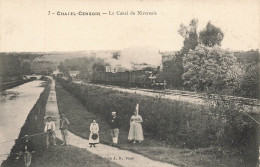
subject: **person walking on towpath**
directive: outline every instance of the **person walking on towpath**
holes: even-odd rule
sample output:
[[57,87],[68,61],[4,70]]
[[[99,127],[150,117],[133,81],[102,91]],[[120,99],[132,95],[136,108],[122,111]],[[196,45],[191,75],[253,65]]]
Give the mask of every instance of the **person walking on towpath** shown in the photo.
[[32,153],[36,152],[35,151],[35,148],[33,143],[29,137],[30,136],[26,135],[24,137],[24,141],[22,145],[21,151],[20,152],[20,156],[23,152],[24,156],[24,159],[25,167],[29,167],[31,163],[32,159]]
[[121,126],[120,118],[116,116],[116,112],[112,112],[112,117],[110,123],[111,131],[112,141],[112,143],[113,141],[112,146],[117,146],[118,142],[119,129]]
[[55,132],[55,125],[54,121],[52,121],[51,117],[47,117],[48,122],[46,123],[44,131],[47,132],[47,136],[46,140],[47,148],[49,147],[51,141],[53,144],[54,145],[56,145],[56,136],[54,130]]
[[92,124],[91,122],[90,128],[90,132],[89,141],[90,147],[94,146],[94,148],[96,144],[99,144],[99,136],[98,131],[99,133],[99,127],[98,122],[97,124],[95,120],[94,119]]
[[61,132],[63,140],[63,143],[60,145],[68,145],[68,126],[70,123],[64,114],[61,114],[60,127]]

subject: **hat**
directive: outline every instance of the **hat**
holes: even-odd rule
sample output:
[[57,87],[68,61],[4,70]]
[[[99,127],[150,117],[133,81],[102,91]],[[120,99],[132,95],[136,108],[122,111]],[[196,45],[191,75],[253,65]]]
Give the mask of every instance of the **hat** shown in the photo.
[[95,140],[99,137],[98,136],[97,134],[93,134],[91,138],[94,140]]
[[116,114],[116,112],[111,112],[112,114]]
[[49,117],[51,119],[50,115],[48,118],[47,116],[47,120]]

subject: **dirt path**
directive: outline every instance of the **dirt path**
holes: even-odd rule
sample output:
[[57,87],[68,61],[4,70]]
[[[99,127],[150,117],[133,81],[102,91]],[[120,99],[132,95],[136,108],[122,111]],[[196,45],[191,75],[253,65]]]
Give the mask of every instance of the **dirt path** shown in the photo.
[[[157,161],[152,160],[143,156],[139,154],[136,154],[132,152],[105,145],[101,144],[100,144],[95,148],[90,148],[87,140],[77,136],[70,132],[69,133],[69,144],[75,146],[79,148],[83,148],[92,153],[100,156],[111,161],[123,166],[128,167],[135,167],[139,166],[148,167],[155,167],[159,166],[168,167],[176,167],[176,166],[169,164]],[[59,118],[60,118],[57,104],[55,88],[55,83],[53,80],[51,87],[50,95],[49,95],[46,107],[46,117],[50,116],[54,118],[56,120],[55,123],[57,127],[59,127]],[[56,137],[60,139],[62,139],[62,137],[59,129],[57,128],[56,133]]]

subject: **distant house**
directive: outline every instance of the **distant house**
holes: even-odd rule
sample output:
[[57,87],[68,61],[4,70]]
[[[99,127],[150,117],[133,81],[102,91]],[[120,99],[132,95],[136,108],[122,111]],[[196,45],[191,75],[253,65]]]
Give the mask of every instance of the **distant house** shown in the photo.
[[119,65],[115,65],[117,66],[106,66],[106,72],[110,72],[114,73],[118,72],[122,72],[126,71],[126,69]]
[[80,72],[78,71],[69,71],[69,73],[70,77],[74,78],[78,76]]
[[62,74],[62,72],[58,70],[54,70],[53,73],[54,76],[57,76],[58,74]]

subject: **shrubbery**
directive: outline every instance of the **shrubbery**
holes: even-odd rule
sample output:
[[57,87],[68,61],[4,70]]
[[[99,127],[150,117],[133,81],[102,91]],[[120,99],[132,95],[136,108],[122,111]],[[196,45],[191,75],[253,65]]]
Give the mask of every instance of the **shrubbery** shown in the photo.
[[123,121],[123,128],[129,129],[129,120],[135,108],[136,103],[140,103],[140,114],[144,120],[143,125],[145,133],[152,134],[156,139],[164,141],[169,144],[192,148],[197,148],[213,146],[222,146],[235,148],[244,154],[250,148],[258,148],[257,141],[257,125],[253,120],[243,113],[238,111],[240,108],[234,103],[230,103],[230,104],[218,102],[217,107],[203,106],[182,102],[158,98],[126,93],[90,85],[82,85],[70,82],[60,81],[64,88],[79,98],[86,106],[88,110],[109,119],[111,111],[116,111]]
[[[140,113],[144,120],[143,124],[145,131],[154,134],[157,139],[166,141],[167,143],[176,144],[192,148],[201,147],[206,147],[210,145],[230,145],[239,147],[239,145],[248,142],[244,135],[245,135],[244,129],[248,129],[255,128],[255,122],[246,115],[241,112],[238,112],[239,108],[233,103],[227,104],[218,102],[218,107],[208,107],[170,100],[133,94],[126,93],[98,87],[99,86],[81,85],[70,82],[60,82],[66,89],[78,97],[85,104],[89,111],[94,112],[107,118],[109,118],[111,111],[116,111],[122,118],[124,123],[123,128],[129,128],[129,120],[135,108],[136,103],[140,103]],[[240,138],[241,140],[236,140]]]

